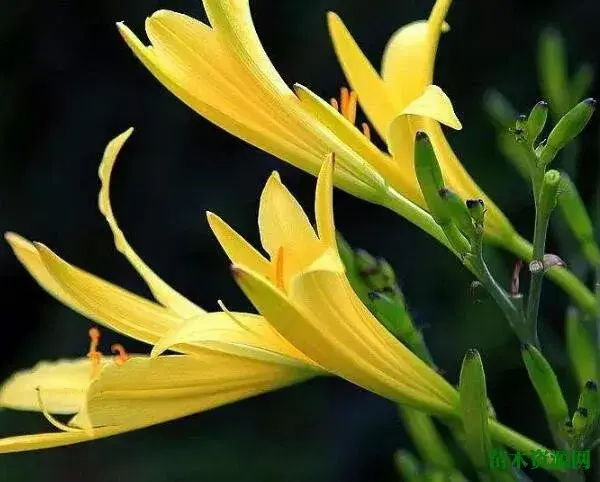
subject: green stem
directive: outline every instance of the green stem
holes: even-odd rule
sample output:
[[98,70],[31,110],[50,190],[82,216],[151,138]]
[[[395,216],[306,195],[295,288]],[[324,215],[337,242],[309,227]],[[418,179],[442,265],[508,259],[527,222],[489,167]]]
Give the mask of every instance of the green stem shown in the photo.
[[[527,324],[532,337],[535,341],[536,348],[539,348],[538,332],[537,327],[540,301],[544,275],[544,269],[542,264],[539,269],[531,272],[531,277],[530,286],[528,294],[526,318]],[[545,251],[546,238],[551,211],[547,211],[539,207],[536,202],[536,209],[533,248],[533,259],[542,263]]]
[[427,414],[418,410],[403,406],[399,406],[399,415],[419,454],[424,461],[431,466],[449,470],[455,468],[454,462],[431,417]]
[[522,343],[527,343],[534,344],[536,340],[532,340],[525,329],[525,323],[522,314],[518,309],[502,286],[500,286],[490,272],[484,259],[482,242],[484,236],[478,236],[473,242],[473,255],[467,265],[477,276],[488,292],[496,302],[507,319],[510,325],[517,335]]

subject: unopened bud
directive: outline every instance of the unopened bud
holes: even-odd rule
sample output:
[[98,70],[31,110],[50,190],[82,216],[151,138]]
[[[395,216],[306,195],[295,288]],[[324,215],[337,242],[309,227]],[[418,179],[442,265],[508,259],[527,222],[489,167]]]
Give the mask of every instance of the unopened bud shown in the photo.
[[548,103],[542,100],[543,101],[538,102],[531,111],[527,119],[526,127],[527,139],[532,146],[538,137],[544,129],[548,115]]
[[522,355],[529,377],[544,408],[548,420],[556,427],[562,426],[568,417],[568,408],[556,376],[552,368],[541,352],[531,345],[525,344],[522,348]]
[[444,187],[443,176],[432,145],[427,135],[423,132],[416,132],[415,153],[414,159],[416,176],[422,193],[431,214],[439,224],[443,224],[450,219],[440,200],[437,192]]
[[599,405],[600,401],[598,391],[597,383],[593,380],[589,380],[584,386],[579,398],[577,408],[572,418],[573,430],[575,436],[582,440],[584,440],[594,433],[598,425]]
[[474,239],[477,234],[474,227],[473,219],[467,206],[458,195],[446,188],[442,188],[438,192],[452,219],[458,226],[461,231],[470,239]]
[[483,226],[485,211],[484,201],[480,199],[471,199],[466,201],[466,206],[468,210],[470,215],[477,225]]
[[567,312],[565,331],[566,346],[572,367],[574,371],[580,387],[584,386],[586,382],[596,376],[596,352],[592,338],[581,321],[581,317],[576,309],[571,306]]
[[540,153],[539,158],[539,163],[543,166],[547,165],[554,159],[558,152],[574,139],[578,135],[582,132],[594,113],[596,105],[596,100],[592,98],[588,98],[575,106],[561,118],[549,135],[545,146]]
[[486,391],[486,382],[484,370],[481,358],[476,349],[469,349],[464,357],[459,378],[459,385],[461,417],[465,434],[464,444],[471,459],[478,469],[485,469],[489,459],[488,453],[491,447],[491,441],[488,423],[488,403]]
[[560,193],[558,205],[563,214],[563,218],[581,245],[584,253],[590,262],[596,265],[600,265],[600,249],[594,238],[594,228],[589,215],[576,187],[569,177],[563,172],[561,176]]
[[555,170],[550,170],[545,173],[542,183],[537,210],[543,213],[550,213],[556,206],[558,197],[560,181],[561,176],[559,172]]

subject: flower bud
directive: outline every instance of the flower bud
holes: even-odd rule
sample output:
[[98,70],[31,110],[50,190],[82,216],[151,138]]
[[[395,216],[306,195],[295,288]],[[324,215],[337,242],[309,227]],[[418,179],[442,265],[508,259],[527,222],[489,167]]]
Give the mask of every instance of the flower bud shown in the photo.
[[443,176],[432,145],[427,135],[423,132],[417,132],[415,146],[415,171],[420,188],[431,214],[439,224],[443,224],[450,219],[440,200],[437,192],[444,187]]
[[418,482],[422,480],[421,475],[421,469],[417,458],[409,452],[400,449],[395,455],[395,460],[398,471],[402,477],[402,480],[406,480],[408,482]]
[[560,119],[549,135],[545,146],[541,151],[539,157],[539,162],[542,166],[546,166],[554,159],[558,152],[573,140],[576,136],[580,134],[588,123],[595,110],[596,104],[596,100],[592,98],[588,98],[575,106]]
[[466,201],[466,206],[472,219],[474,220],[475,224],[479,226],[483,226],[485,211],[485,206],[483,200],[479,199],[471,199]]
[[486,383],[484,370],[481,358],[477,350],[469,349],[464,357],[460,374],[459,385],[461,417],[465,434],[464,444],[468,454],[478,470],[485,470],[488,465],[491,442],[488,423],[488,402],[486,392]]
[[575,308],[571,307],[567,312],[565,331],[566,345],[568,355],[580,387],[583,388],[586,382],[596,376],[596,354],[593,342],[588,332],[582,322],[579,314]]
[[572,418],[573,434],[576,438],[583,442],[595,432],[598,424],[599,406],[600,401],[597,383],[593,380],[588,380],[582,390],[579,398],[577,407]]
[[548,103],[542,100],[543,101],[538,102],[531,111],[527,119],[526,126],[526,136],[529,143],[533,145],[545,126],[548,115]]
[[452,219],[458,226],[461,231],[470,239],[474,239],[477,234],[474,227],[473,220],[470,211],[458,195],[446,188],[443,188],[438,191],[439,195],[443,201],[446,208]]
[[568,418],[568,408],[556,376],[552,368],[541,352],[531,345],[527,344],[522,346],[522,355],[529,377],[544,408],[546,416],[550,423],[556,427],[562,427]]
[[470,251],[470,245],[468,241],[454,223],[450,214],[445,204],[438,193],[444,186],[442,174],[434,150],[428,137],[424,132],[416,132],[415,153],[414,159],[416,176],[422,193],[428,207],[430,213],[434,219],[443,230],[450,243],[460,255],[464,255]]
[[563,172],[561,176],[560,193],[558,203],[559,209],[563,212],[563,217],[572,232],[581,245],[584,253],[591,263],[600,265],[600,249],[594,239],[594,228],[589,215],[576,187],[568,176]]
[[545,213],[551,212],[555,207],[557,203],[560,181],[561,176],[559,172],[555,170],[551,170],[546,172],[543,179],[538,201],[538,211]]

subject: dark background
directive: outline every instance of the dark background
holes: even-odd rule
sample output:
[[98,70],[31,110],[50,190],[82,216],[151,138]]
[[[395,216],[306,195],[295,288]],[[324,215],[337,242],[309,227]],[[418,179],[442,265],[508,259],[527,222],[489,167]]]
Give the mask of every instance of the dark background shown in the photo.
[[[256,220],[259,192],[272,169],[279,170],[285,183],[310,212],[315,179],[239,141],[200,118],[168,92],[140,65],[118,35],[114,22],[123,20],[141,35],[144,18],[160,7],[204,17],[198,0],[149,1],[4,0],[0,17],[0,227],[46,243],[69,261],[132,290],[147,294],[147,289],[113,246],[111,234],[97,208],[97,167],[106,141],[132,125],[137,128],[116,165],[112,193],[113,205],[121,225],[135,249],[164,279],[206,309],[217,309],[216,300],[222,298],[229,307],[241,310],[250,308],[228,274],[227,261],[208,229],[203,212],[210,208],[258,244]],[[398,446],[410,447],[397,420],[394,405],[339,380],[317,380],[161,426],[73,447],[0,457],[0,480],[61,482],[74,480],[167,482],[201,481],[396,481],[391,455]],[[484,89],[496,85],[523,111],[540,99],[535,62],[537,38],[543,26],[555,24],[565,35],[573,64],[585,60],[598,65],[600,3],[593,1],[456,1],[448,18],[453,31],[442,37],[435,78],[450,96],[465,129],[448,135],[466,167],[524,235],[530,236],[533,216],[528,187],[496,150],[495,130],[481,106]],[[481,350],[487,372],[490,395],[502,421],[549,445],[540,407],[521,366],[518,343],[492,302],[482,293],[476,303],[469,290],[470,276],[454,257],[415,227],[383,209],[368,205],[338,191],[335,200],[337,225],[351,243],[387,258],[396,270],[413,313],[438,361],[455,383],[463,353],[472,346]],[[339,13],[376,66],[389,36],[402,24],[427,16],[432,2],[420,0],[308,0],[304,2],[253,0],[254,23],[272,60],[289,84],[297,80],[328,99],[344,82],[326,31],[325,14],[329,9]],[[3,300],[0,378],[43,359],[81,356],[87,352],[89,322],[52,299],[35,284],[4,244],[0,249],[0,291]],[[549,283],[543,297],[544,337],[571,399],[573,384],[560,342],[566,299]],[[0,412],[1,435],[53,430],[40,414]],[[584,135],[585,197],[590,199],[597,166],[598,124],[595,120]],[[497,275],[508,280],[514,259],[504,254],[493,259]],[[104,331],[104,345],[121,340],[131,352],[148,348]],[[542,480],[539,470],[532,477]]]

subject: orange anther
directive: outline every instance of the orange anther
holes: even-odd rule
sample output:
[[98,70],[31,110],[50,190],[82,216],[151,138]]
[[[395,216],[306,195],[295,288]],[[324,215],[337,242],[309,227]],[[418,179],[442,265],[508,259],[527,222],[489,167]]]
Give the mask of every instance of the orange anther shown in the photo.
[[102,353],[97,349],[99,344],[100,337],[100,333],[99,328],[93,327],[89,329],[89,333],[90,341],[89,350],[87,354],[91,361],[91,375],[93,379],[97,375],[99,370]]
[[369,140],[371,140],[371,134],[369,125],[365,122],[364,121],[361,125],[363,134]]
[[355,91],[350,91],[349,98],[347,107],[347,111],[345,115],[349,122],[354,125],[356,121],[357,103],[357,95]]
[[348,107],[349,101],[349,91],[347,87],[342,87],[340,90],[340,112],[341,112],[343,116],[347,118]]
[[339,106],[338,102],[336,98],[331,98],[330,101],[330,103],[335,110],[339,112]]
[[129,358],[129,356],[122,344],[112,344],[111,349],[112,353],[118,354],[118,355],[115,360],[115,363],[120,366],[124,364]]

